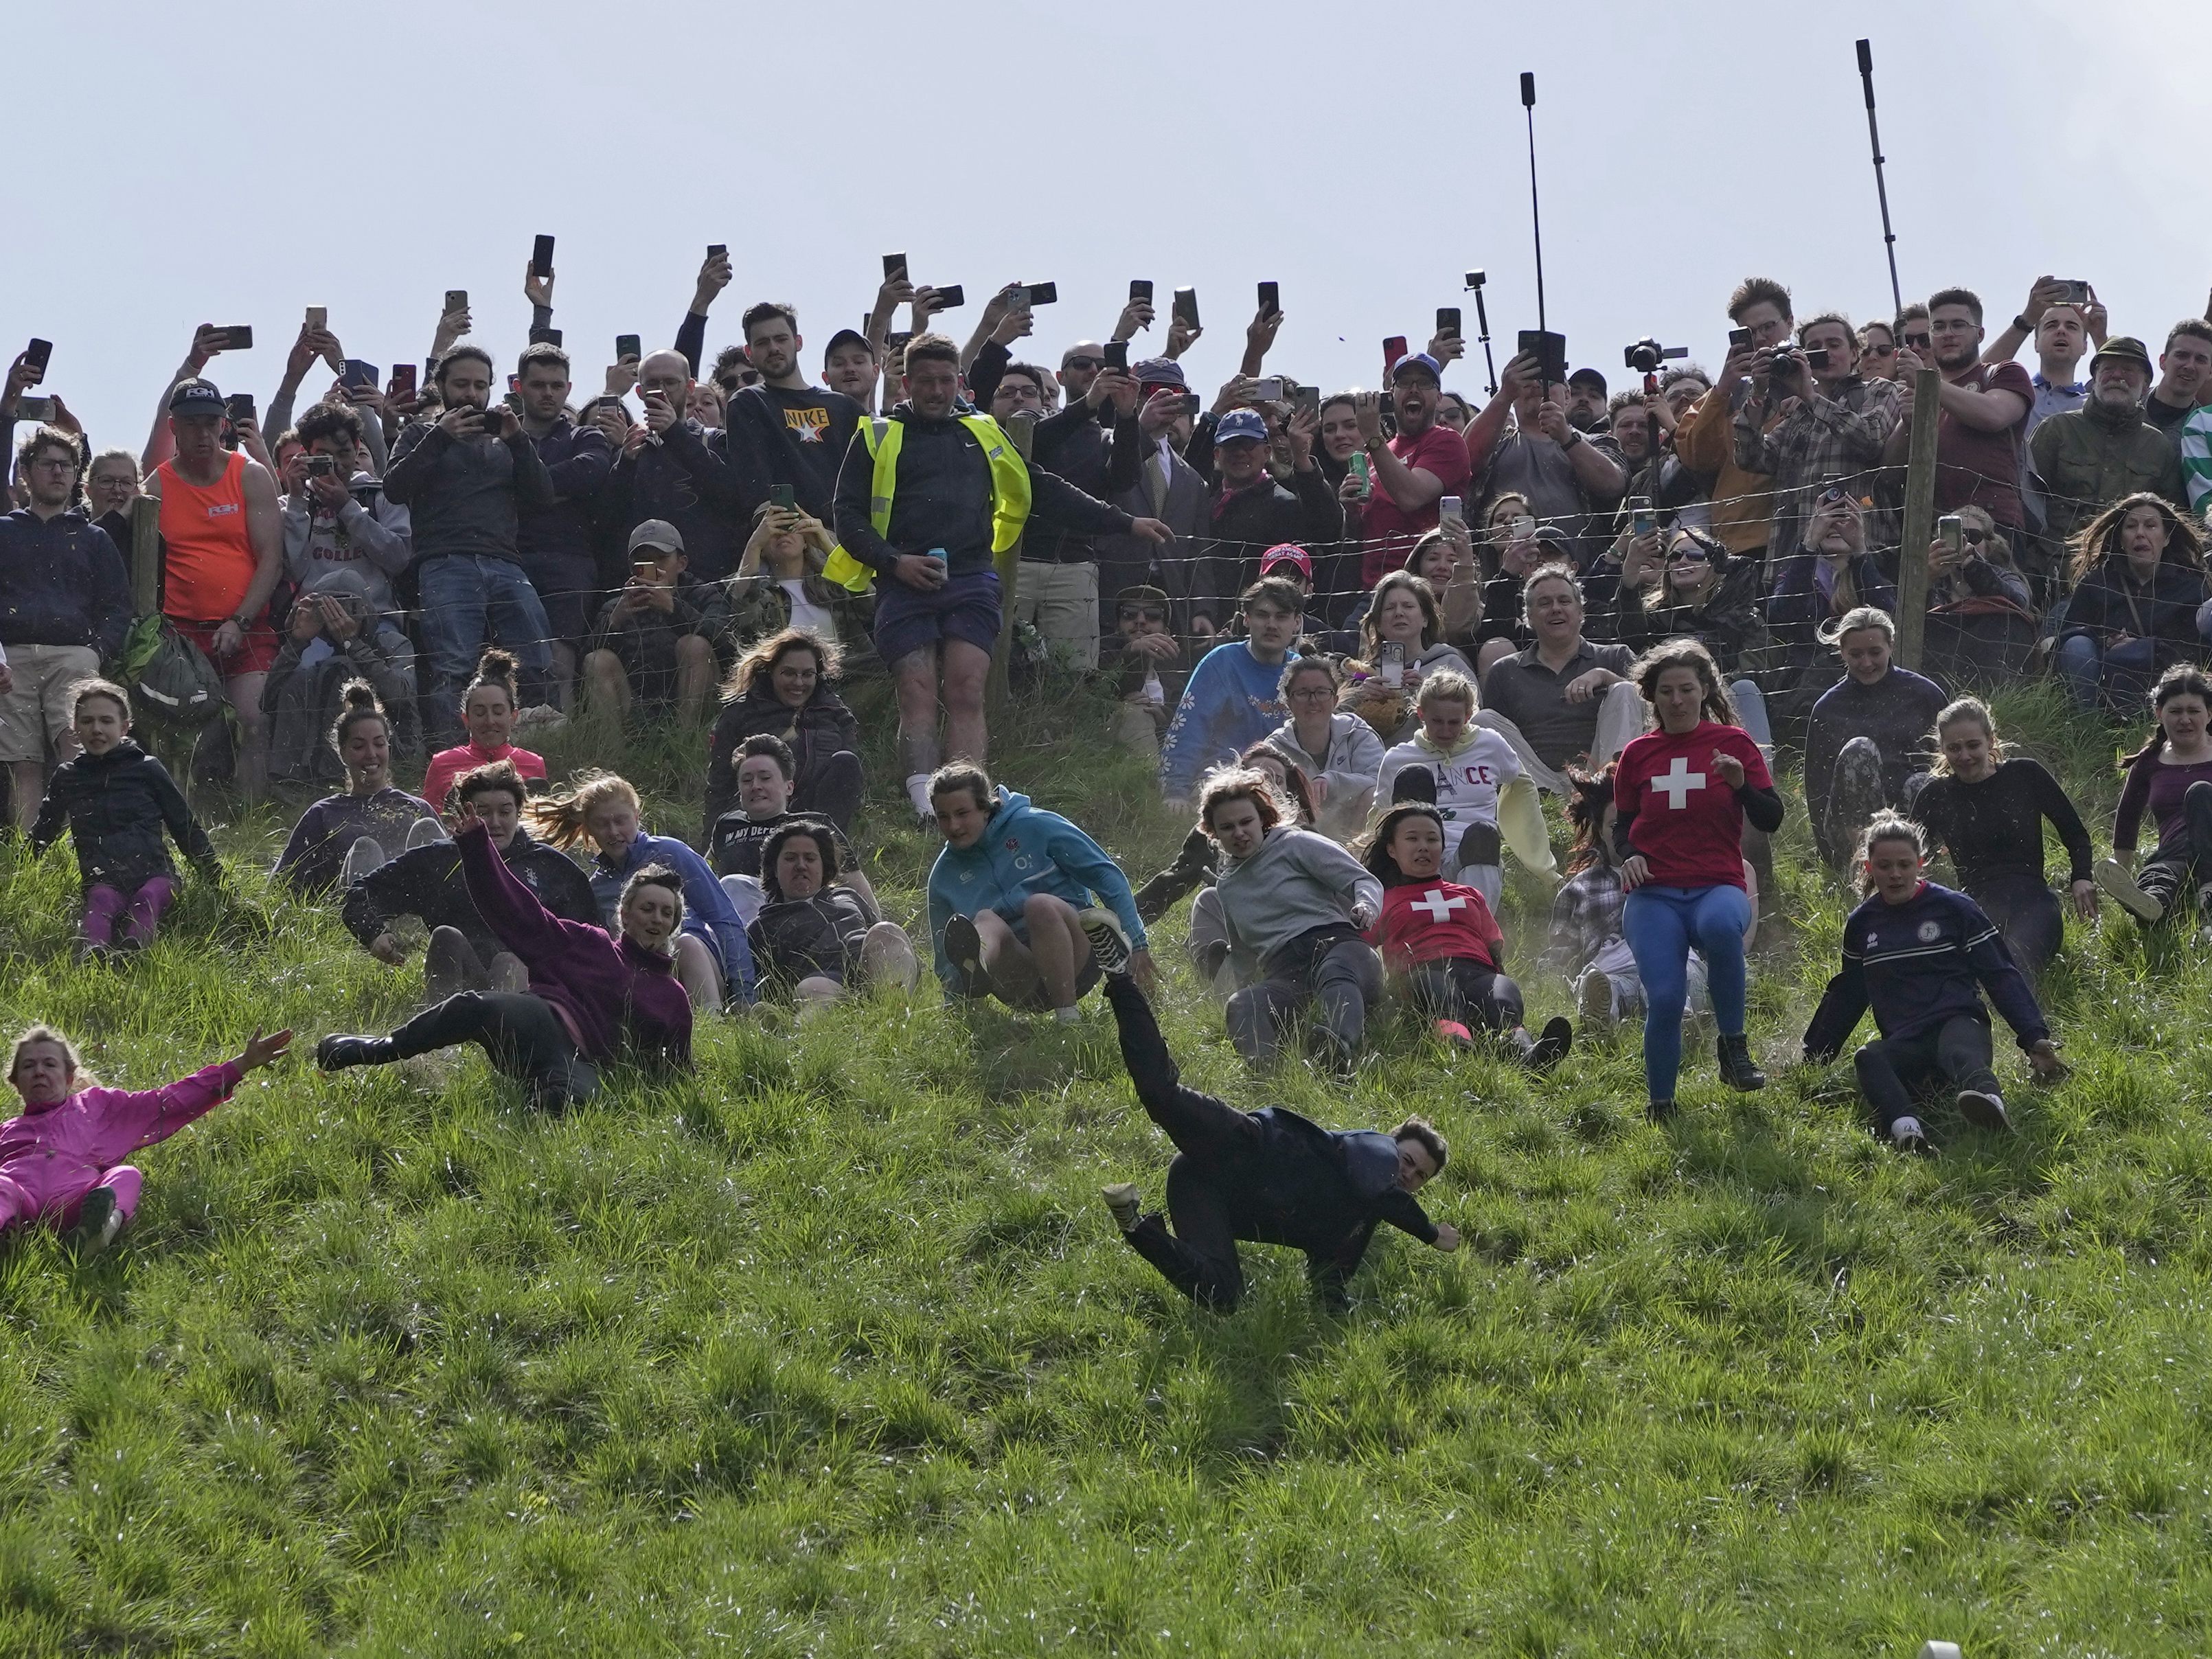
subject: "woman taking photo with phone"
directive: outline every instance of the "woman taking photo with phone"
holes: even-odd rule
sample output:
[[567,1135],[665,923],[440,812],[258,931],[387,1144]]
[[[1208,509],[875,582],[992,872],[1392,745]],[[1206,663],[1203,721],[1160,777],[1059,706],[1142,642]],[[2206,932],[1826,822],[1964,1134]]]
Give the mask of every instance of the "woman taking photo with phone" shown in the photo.
[[1649,1115],[1656,1122],[1674,1115],[1689,956],[1693,947],[1705,960],[1718,1032],[1718,1061],[1723,1081],[1740,1091],[1762,1090],[1766,1079],[1752,1058],[1747,1037],[1744,934],[1753,918],[1741,850],[1745,822],[1770,835],[1782,823],[1784,810],[1762,753],[1738,724],[1711,653],[1692,640],[1666,641],[1637,662],[1630,677],[1656,716],[1657,728],[1627,744],[1615,771],[1616,844],[1626,854],[1619,872],[1627,895],[1621,923],[1646,994],[1644,1051]]

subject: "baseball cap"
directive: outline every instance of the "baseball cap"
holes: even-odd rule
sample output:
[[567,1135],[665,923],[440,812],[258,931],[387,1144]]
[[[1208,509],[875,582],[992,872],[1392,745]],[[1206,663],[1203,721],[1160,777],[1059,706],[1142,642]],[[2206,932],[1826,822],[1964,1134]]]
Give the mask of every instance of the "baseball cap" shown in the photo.
[[1603,374],[1594,368],[1583,367],[1574,370],[1567,378],[1567,384],[1570,387],[1584,385],[1593,386],[1601,396],[1607,392],[1607,383]]
[[2091,368],[2094,372],[2098,362],[2108,357],[2121,360],[2142,368],[2147,374],[2154,372],[2151,360],[2146,346],[2141,340],[2132,337],[2117,337],[2109,340],[2094,353],[2091,359]]
[[1235,440],[1248,440],[1264,443],[1268,437],[1265,421],[1257,411],[1249,409],[1237,409],[1228,412],[1221,417],[1215,429],[1214,439],[1217,445]]
[[824,362],[842,347],[848,345],[856,345],[868,351],[872,359],[874,353],[865,336],[856,330],[847,328],[840,330],[831,337],[824,350]]
[[1280,544],[1269,548],[1261,555],[1259,568],[1260,576],[1267,576],[1282,565],[1292,565],[1310,582],[1312,578],[1312,564],[1310,557],[1303,548],[1292,544]]
[[1116,595],[1115,602],[1117,607],[1137,606],[1153,606],[1166,608],[1170,603],[1170,596],[1155,586],[1139,584],[1122,588]]
[[1392,368],[1390,377],[1394,383],[1410,368],[1423,371],[1439,384],[1441,380],[1441,366],[1435,358],[1425,352],[1414,352],[1400,358]]
[[1150,389],[1163,386],[1187,389],[1187,381],[1183,369],[1176,360],[1164,357],[1139,361],[1133,365],[1131,372],[1144,388]]
[[664,552],[685,552],[684,544],[679,532],[669,522],[657,519],[642,521],[631,532],[628,542],[628,550],[634,555],[643,549]]
[[212,382],[197,378],[183,381],[172,392],[167,405],[169,414],[185,417],[221,416],[225,413],[224,396]]

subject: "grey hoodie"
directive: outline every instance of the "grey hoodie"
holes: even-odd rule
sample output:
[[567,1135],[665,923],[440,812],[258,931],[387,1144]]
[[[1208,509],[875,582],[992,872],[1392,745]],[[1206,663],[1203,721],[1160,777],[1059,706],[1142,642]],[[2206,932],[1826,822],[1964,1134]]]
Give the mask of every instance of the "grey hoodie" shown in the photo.
[[1380,915],[1383,896],[1381,884],[1342,847],[1311,831],[1279,826],[1268,831],[1260,849],[1244,861],[1225,860],[1216,886],[1233,947],[1263,961],[1293,939],[1326,927],[1352,925],[1353,907],[1364,904],[1369,922]]

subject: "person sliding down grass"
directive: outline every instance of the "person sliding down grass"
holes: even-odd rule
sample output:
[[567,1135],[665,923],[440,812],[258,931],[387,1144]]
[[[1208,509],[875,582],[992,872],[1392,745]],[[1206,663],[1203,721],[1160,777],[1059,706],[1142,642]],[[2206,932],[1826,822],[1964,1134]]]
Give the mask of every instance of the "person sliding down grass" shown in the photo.
[[1388,810],[1376,826],[1364,861],[1385,890],[1382,915],[1367,936],[1381,953],[1385,971],[1407,981],[1413,1000],[1449,1047],[1472,1047],[1471,1024],[1503,1038],[1514,1058],[1539,1073],[1550,1070],[1569,1051],[1573,1027],[1564,1017],[1547,1022],[1541,1039],[1532,1038],[1525,1028],[1523,999],[1516,982],[1504,975],[1503,933],[1480,890],[1438,876],[1445,854],[1445,824],[1435,806],[1407,802]]
[[[2114,858],[2097,864],[2094,873],[2098,885],[2148,927],[2185,912],[2185,902],[2193,890],[2198,916],[2212,921],[2206,897],[2212,890],[2212,680],[2194,665],[2179,664],[2164,672],[2151,696],[2158,723],[2143,747],[2121,764],[2127,778],[2116,811],[2113,836]],[[2130,874],[2141,822],[2148,811],[2160,834],[2157,844],[2139,873]]]
[[266,1036],[258,1030],[240,1056],[158,1089],[137,1092],[106,1087],[83,1070],[75,1046],[56,1030],[42,1024],[28,1028],[15,1042],[8,1079],[23,1103],[23,1113],[0,1125],[0,1231],[46,1218],[74,1225],[78,1238],[92,1251],[105,1249],[135,1212],[143,1181],[139,1170],[119,1161],[134,1151],[164,1140],[231,1096],[245,1075],[283,1056],[293,1036],[289,1029]]
[[1911,1091],[1935,1077],[1955,1085],[1960,1113],[1977,1127],[2008,1132],[2013,1127],[1992,1070],[1990,1022],[1980,993],[1985,990],[2013,1029],[2038,1078],[2054,1081],[2064,1070],[2033,994],[1992,922],[1970,897],[1924,879],[1925,848],[1917,824],[1886,812],[1869,825],[1860,853],[1870,895],[1847,918],[1842,941],[1843,959],[1804,1036],[1805,1059],[1819,1065],[1832,1061],[1870,1005],[1881,1036],[1856,1052],[1854,1067],[1875,1128],[1899,1151],[1924,1152],[1929,1146]]
[[1345,1285],[1359,1265],[1379,1222],[1389,1222],[1442,1252],[1456,1250],[1461,1237],[1449,1224],[1431,1223],[1413,1195],[1444,1167],[1449,1146],[1425,1120],[1410,1116],[1393,1131],[1328,1131],[1284,1106],[1243,1113],[1217,1097],[1182,1086],[1147,1000],[1129,975],[1127,947],[1102,917],[1088,928],[1117,1024],[1122,1056],[1141,1105],[1178,1149],[1167,1170],[1167,1215],[1144,1215],[1135,1184],[1109,1184],[1101,1194],[1127,1243],[1195,1303],[1218,1312],[1234,1311],[1243,1293],[1239,1241],[1284,1245],[1304,1252],[1314,1292],[1334,1310],[1345,1305]]
[[597,1093],[597,1066],[618,1057],[687,1071],[691,1062],[692,1003],[674,973],[673,959],[684,909],[682,878],[661,866],[647,866],[629,878],[617,908],[616,939],[592,923],[565,920],[549,912],[507,862],[465,793],[455,843],[470,899],[499,940],[527,969],[528,993],[462,991],[426,1009],[386,1037],[332,1034],[318,1044],[317,1064],[325,1072],[388,1063],[469,1041],[480,1044],[496,1069],[529,1086],[538,1107],[556,1110]]

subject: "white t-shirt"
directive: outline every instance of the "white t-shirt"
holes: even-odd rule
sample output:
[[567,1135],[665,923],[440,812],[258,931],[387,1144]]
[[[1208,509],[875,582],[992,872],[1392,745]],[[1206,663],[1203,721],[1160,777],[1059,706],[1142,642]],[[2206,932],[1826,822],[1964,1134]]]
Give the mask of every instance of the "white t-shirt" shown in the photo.
[[807,596],[804,578],[782,579],[779,584],[789,598],[791,605],[790,626],[811,631],[827,641],[835,641],[837,638],[836,625],[830,611],[817,605]]
[[1446,824],[1497,823],[1498,793],[1522,773],[1522,768],[1512,747],[1502,736],[1486,727],[1477,727],[1469,734],[1474,738],[1449,759],[1415,740],[1397,745],[1387,752],[1378,773],[1377,802],[1387,803],[1397,772],[1418,764],[1430,769],[1436,778],[1437,807]]

